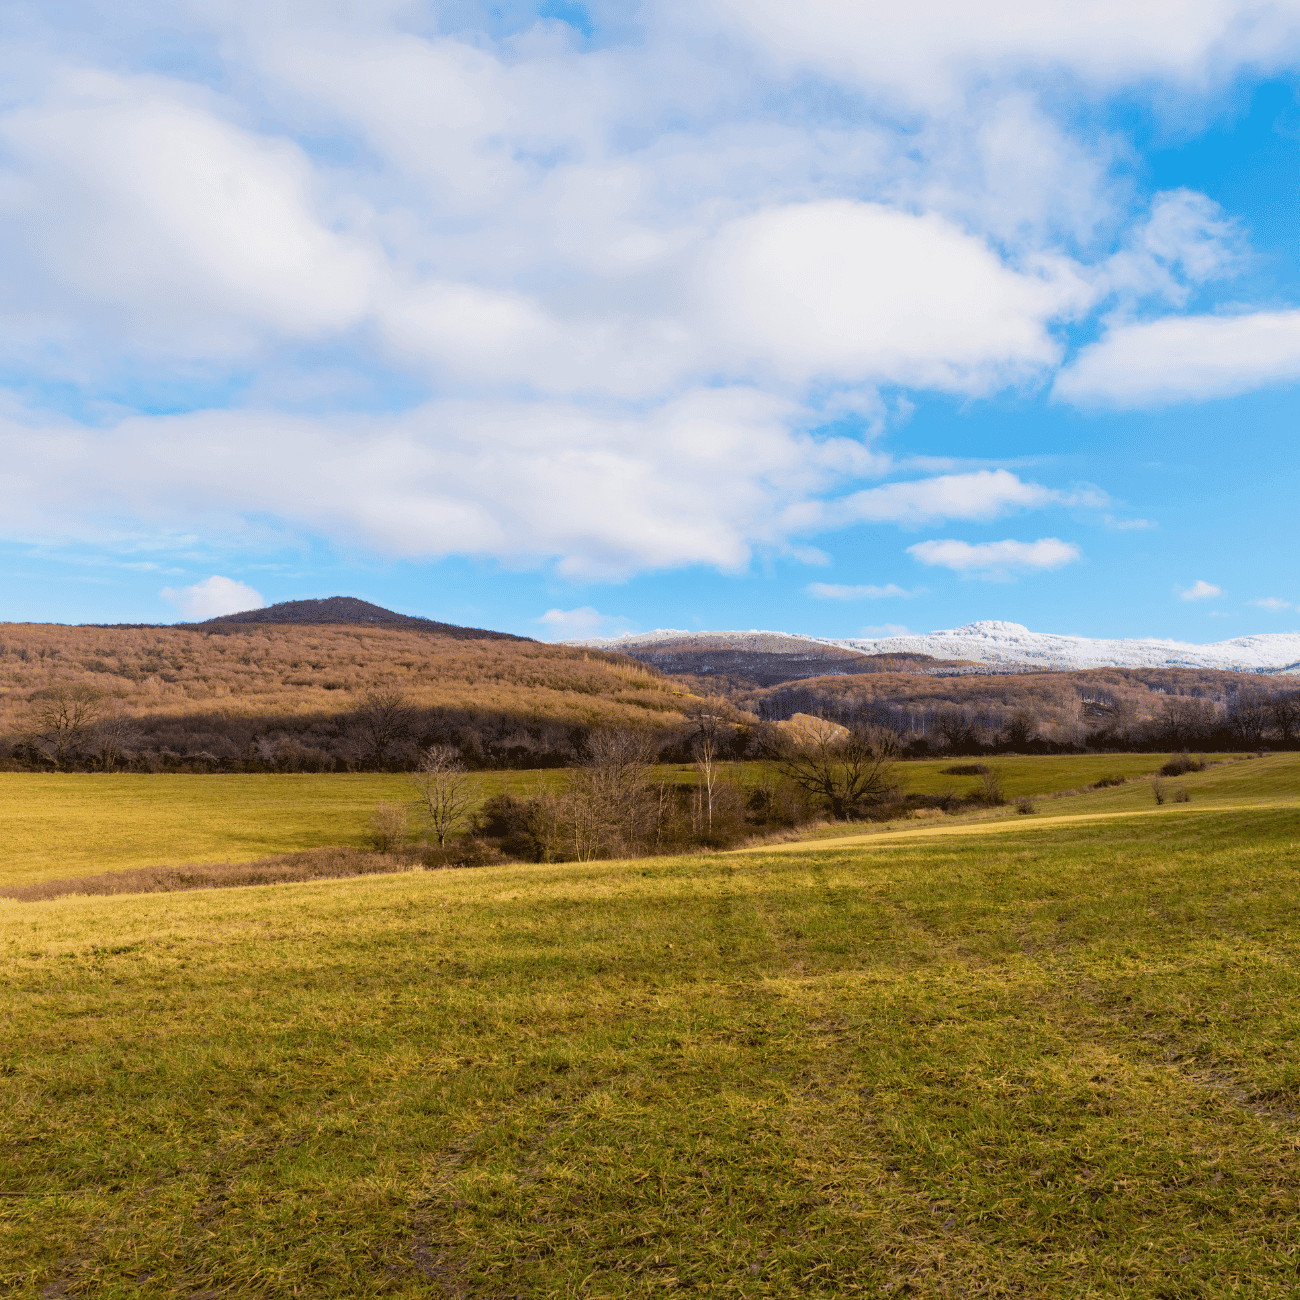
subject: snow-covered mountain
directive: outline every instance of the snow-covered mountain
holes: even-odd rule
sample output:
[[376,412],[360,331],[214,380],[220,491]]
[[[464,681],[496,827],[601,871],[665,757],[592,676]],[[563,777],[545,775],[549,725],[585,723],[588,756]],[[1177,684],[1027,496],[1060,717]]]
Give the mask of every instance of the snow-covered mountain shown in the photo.
[[1101,639],[1033,632],[1019,623],[982,621],[951,630],[871,639],[828,639],[765,631],[691,632],[667,629],[609,639],[590,639],[566,643],[624,651],[672,642],[779,654],[804,652],[811,646],[832,646],[867,654],[898,653],[929,655],[939,659],[972,661],[989,667],[1009,669],[1077,669],[1107,667],[1190,667],[1273,674],[1283,673],[1300,675],[1300,633],[1264,633],[1203,645],[1156,639]]

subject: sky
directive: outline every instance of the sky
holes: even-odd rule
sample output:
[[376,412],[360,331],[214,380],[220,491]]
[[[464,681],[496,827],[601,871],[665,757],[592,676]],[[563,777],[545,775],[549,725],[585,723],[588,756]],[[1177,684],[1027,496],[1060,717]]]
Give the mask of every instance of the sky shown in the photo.
[[831,637],[884,636],[1001,618],[1045,632],[1205,641],[1300,628],[1296,438],[1300,382],[1300,0],[1077,0],[1069,4],[952,0],[669,0],[475,4],[473,0],[139,0],[9,0],[0,34],[0,621],[165,623],[339,593],[440,620],[558,640],[645,630],[763,628]]

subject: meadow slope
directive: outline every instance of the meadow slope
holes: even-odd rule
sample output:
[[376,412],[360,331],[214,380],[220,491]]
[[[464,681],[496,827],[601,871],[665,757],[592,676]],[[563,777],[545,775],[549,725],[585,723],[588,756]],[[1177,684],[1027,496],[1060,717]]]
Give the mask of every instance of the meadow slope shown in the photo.
[[[414,834],[423,833],[410,779],[400,773],[304,774],[172,774],[0,773],[0,804],[5,810],[6,851],[0,861],[0,887],[139,867],[247,861],[271,855],[332,846],[359,848],[370,842],[370,818],[379,801],[408,804]],[[1152,774],[1165,759],[1157,755],[1069,756],[993,759],[1008,796],[1037,795],[1088,785],[1104,776],[1140,777]],[[556,788],[566,777],[561,769],[476,773],[469,776],[475,805],[502,791],[526,798],[543,788]],[[969,795],[979,787],[979,777],[946,774],[953,759],[902,763],[898,769],[905,789],[919,793]],[[724,764],[722,774],[745,786],[770,771],[765,763]],[[654,770],[655,779],[692,783],[699,777],[692,765],[662,765]],[[853,834],[853,826],[837,826],[822,833]]]
[[[168,895],[0,904],[7,999],[0,1057],[1,1281],[11,1296],[630,1297],[679,1290],[726,1296],[1291,1296],[1300,1262],[1300,918],[1295,907],[1300,821],[1296,760],[1282,755],[1199,773],[1193,803],[1073,825],[1009,819],[981,835],[882,836],[879,843],[622,863],[491,868]],[[1133,785],[1096,793],[1098,813],[1105,798],[1137,800]]]

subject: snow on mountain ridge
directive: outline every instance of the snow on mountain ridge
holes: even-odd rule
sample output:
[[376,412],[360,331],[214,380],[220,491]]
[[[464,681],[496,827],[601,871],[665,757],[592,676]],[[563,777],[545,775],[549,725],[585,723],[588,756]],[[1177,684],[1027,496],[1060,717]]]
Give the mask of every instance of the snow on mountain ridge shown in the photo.
[[889,637],[835,639],[761,630],[704,632],[664,629],[621,637],[566,642],[615,650],[679,641],[779,653],[792,652],[810,645],[827,645],[868,654],[898,653],[930,655],[938,659],[965,660],[1008,669],[1077,669],[1111,667],[1157,668],[1188,667],[1271,674],[1300,674],[1300,632],[1255,634],[1204,645],[1152,638],[1130,639],[1103,639],[1035,632],[1020,624],[986,619],[953,629]]

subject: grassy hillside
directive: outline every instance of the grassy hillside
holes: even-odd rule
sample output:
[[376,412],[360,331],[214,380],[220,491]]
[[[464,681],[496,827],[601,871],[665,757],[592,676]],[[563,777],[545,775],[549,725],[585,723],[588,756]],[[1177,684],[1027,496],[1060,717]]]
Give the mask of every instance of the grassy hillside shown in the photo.
[[[1300,773],[1289,755],[1199,773],[1193,803],[1071,828],[1014,818],[979,836],[962,833],[779,853],[406,875],[193,894],[0,905],[8,999],[3,1045],[5,1212],[0,1218],[0,1279],[10,1295],[632,1297],[673,1289],[718,1296],[1292,1296],[1300,1252],[1300,1082],[1293,1045],[1300,1033],[1300,922],[1296,908]],[[1097,800],[1137,797],[1123,786]]]

